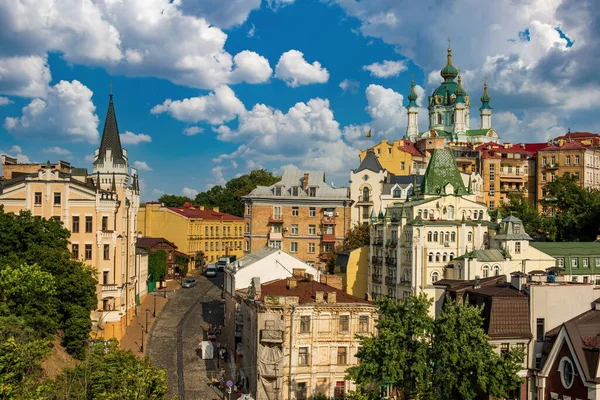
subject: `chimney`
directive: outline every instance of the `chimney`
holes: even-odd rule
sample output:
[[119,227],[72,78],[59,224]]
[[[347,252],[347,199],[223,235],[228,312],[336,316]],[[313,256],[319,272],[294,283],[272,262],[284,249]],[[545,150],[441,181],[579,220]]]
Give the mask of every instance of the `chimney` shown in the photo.
[[335,304],[337,300],[337,293],[334,291],[329,291],[327,297],[327,303],[330,304]]
[[302,268],[293,268],[292,272],[293,270],[292,276],[299,279],[304,279],[305,275],[306,269]]
[[219,207],[213,207],[213,211],[218,213],[219,211]]
[[253,285],[254,283],[255,293],[255,298],[259,298],[261,294],[261,288],[260,277],[253,277],[252,280]]
[[313,275],[309,273],[305,273],[304,275],[304,279],[305,281],[309,281],[309,282],[313,281],[314,276]]
[[290,277],[286,278],[286,288],[288,289],[292,289],[297,287],[297,281],[295,277]]
[[475,278],[473,286],[473,289],[477,289],[481,287],[480,280],[480,279],[479,275],[476,275]]
[[322,283],[339,290],[343,290],[343,288],[342,277],[337,275],[329,274],[322,274],[320,279]]
[[198,208],[200,209],[198,210],[204,211],[205,209],[206,208],[202,205],[201,204]]
[[511,286],[520,291],[524,290],[525,285],[527,277],[526,273],[520,272],[514,272],[512,273],[511,274],[511,280],[510,282]]
[[308,186],[309,178],[309,173],[304,173],[303,182],[303,190],[307,190]]
[[316,291],[315,294],[315,301],[317,304],[321,304],[324,303],[324,292],[322,291]]

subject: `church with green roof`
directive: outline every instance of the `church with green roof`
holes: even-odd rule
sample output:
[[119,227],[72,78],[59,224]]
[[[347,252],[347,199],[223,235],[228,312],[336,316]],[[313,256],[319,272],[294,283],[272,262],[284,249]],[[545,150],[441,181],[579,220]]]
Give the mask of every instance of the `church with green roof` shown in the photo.
[[452,49],[448,47],[446,64],[439,73],[443,80],[428,98],[429,130],[419,133],[418,122],[418,116],[419,108],[417,104],[417,95],[414,88],[414,79],[411,84],[411,89],[407,97],[409,101],[407,106],[408,122],[405,138],[415,142],[421,139],[435,137],[443,137],[447,146],[463,146],[470,145],[474,147],[487,142],[500,143],[499,135],[492,129],[491,119],[492,111],[490,104],[491,98],[488,92],[487,83],[484,83],[483,93],[480,99],[481,103],[480,112],[480,125],[478,129],[471,129],[470,122],[471,101],[470,97],[462,86],[462,81],[459,69],[452,64]]

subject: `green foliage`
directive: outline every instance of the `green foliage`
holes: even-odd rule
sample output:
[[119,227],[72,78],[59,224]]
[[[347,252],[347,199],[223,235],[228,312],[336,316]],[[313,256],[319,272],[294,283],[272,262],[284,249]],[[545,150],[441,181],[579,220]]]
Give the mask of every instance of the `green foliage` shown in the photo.
[[523,221],[525,231],[533,238],[552,241],[556,240],[556,227],[553,219],[541,216],[538,212],[537,207],[527,198],[522,194],[509,194],[509,201],[500,205],[499,210],[500,214],[504,217],[512,214]]
[[160,197],[159,197],[157,201],[162,203],[167,207],[179,207],[183,206],[186,202],[192,203],[193,199],[190,198],[185,196],[180,196],[172,194],[165,194]]
[[165,371],[156,369],[151,363],[149,358],[138,359],[131,351],[124,351],[119,349],[116,341],[110,341],[106,344],[100,340],[91,347],[85,362],[72,369],[67,370],[53,381],[44,386],[44,397],[51,400],[61,400],[67,398],[77,399],[120,400],[145,400],[164,399],[168,391]]
[[0,317],[0,399],[37,399],[36,388],[41,375],[40,361],[48,356],[51,350],[49,337],[43,338],[41,332],[33,330],[23,319],[15,316]]
[[201,192],[197,195],[195,200],[196,204],[205,206],[209,208],[218,207],[220,212],[238,216],[243,216],[244,210],[244,205],[242,197],[247,195],[258,186],[269,186],[279,181],[281,178],[263,169],[258,170],[254,170],[247,174],[232,179],[225,184],[225,187],[218,185],[205,192]]
[[162,280],[165,278],[167,271],[167,254],[164,250],[160,250],[155,252],[150,252],[148,256],[148,271],[149,275],[156,281]]
[[336,267],[337,257],[338,259],[337,253],[331,251],[327,253],[327,260],[325,266],[325,270],[330,274],[334,274],[339,271],[336,271]]
[[367,224],[355,224],[347,233],[345,239],[344,238],[343,250],[352,250],[364,246],[369,245],[370,241],[370,226]]
[[378,302],[380,307],[376,338],[359,336],[363,344],[358,352],[359,364],[348,369],[348,377],[357,383],[358,390],[350,396],[357,400],[377,399],[380,386],[389,386],[401,393],[403,399],[424,398],[435,400],[450,399],[474,399],[478,393],[485,393],[495,398],[506,397],[508,391],[518,387],[520,379],[517,375],[523,355],[522,350],[514,350],[503,356],[496,354],[482,327],[481,309],[462,302],[455,304],[448,299],[438,319],[434,320],[428,315],[432,302],[423,294],[403,299],[396,304],[388,298]]
[[[54,335],[59,328],[67,332],[69,326],[90,326],[90,312],[97,306],[96,289],[97,282],[93,268],[73,259],[68,248],[70,233],[59,221],[42,219],[31,215],[29,211],[22,211],[18,214],[6,213],[0,205],[0,273],[17,280],[23,279],[23,283],[18,285],[15,291],[10,292],[14,309],[18,309],[24,320],[37,330],[41,323],[47,335]],[[89,332],[79,329],[76,334],[72,331],[63,337],[63,342],[74,355],[82,354]],[[49,288],[40,281],[53,282],[54,288],[51,292],[42,292]],[[23,277],[28,273],[33,273],[34,283]],[[30,285],[38,287],[24,290],[22,285]],[[17,292],[21,286],[21,295]],[[31,290],[31,294],[23,295]],[[86,312],[77,309],[83,308]]]

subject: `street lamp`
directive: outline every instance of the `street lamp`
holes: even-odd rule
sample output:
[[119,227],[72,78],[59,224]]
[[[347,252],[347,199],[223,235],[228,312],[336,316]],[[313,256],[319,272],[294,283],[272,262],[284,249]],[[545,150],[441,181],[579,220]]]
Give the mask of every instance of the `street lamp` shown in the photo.
[[144,327],[140,324],[138,323],[140,326],[142,333],[142,339],[140,348],[140,352],[144,353]]
[[146,310],[146,321],[145,328],[147,334],[148,332],[148,312],[151,310],[147,309]]
[[153,318],[156,318],[156,296],[157,295],[153,296]]

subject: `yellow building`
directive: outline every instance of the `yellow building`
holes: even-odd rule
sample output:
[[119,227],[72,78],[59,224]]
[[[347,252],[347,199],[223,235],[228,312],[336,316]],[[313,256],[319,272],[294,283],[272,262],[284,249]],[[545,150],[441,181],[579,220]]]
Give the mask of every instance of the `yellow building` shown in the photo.
[[205,262],[216,262],[221,256],[235,256],[240,259],[243,255],[244,225],[243,218],[219,212],[218,208],[212,209],[207,209],[203,206],[195,207],[188,203],[181,207],[166,207],[157,202],[150,202],[140,208],[138,215],[138,232],[144,236],[157,237],[162,237],[176,244],[179,250],[190,257],[190,269],[194,269],[197,256],[203,253]]
[[147,269],[143,270],[136,263],[136,222],[139,203],[139,188],[137,171],[128,167],[127,151],[122,149],[111,95],[100,148],[96,149],[92,175],[84,168],[73,168],[66,162],[39,164],[18,164],[14,158],[2,156],[4,179],[0,188],[0,202],[7,212],[29,211],[35,216],[57,219],[71,232],[70,240],[73,257],[81,260],[94,267],[98,274],[98,285],[97,289],[98,303],[97,310],[92,313],[92,336],[121,339],[134,314],[136,303],[146,292]]
[[387,139],[383,139],[382,141],[371,148],[366,150],[361,150],[359,155],[361,163],[369,150],[373,151],[382,167],[392,174],[399,176],[406,176],[414,174],[420,175],[424,174],[427,162],[425,153],[418,149],[410,140],[406,139],[397,140],[390,143]]
[[368,294],[367,281],[368,283],[369,255],[369,246],[365,246],[352,250],[348,250],[337,253],[336,268],[335,274],[341,276],[342,280],[342,286],[346,293],[356,297],[363,298]]

